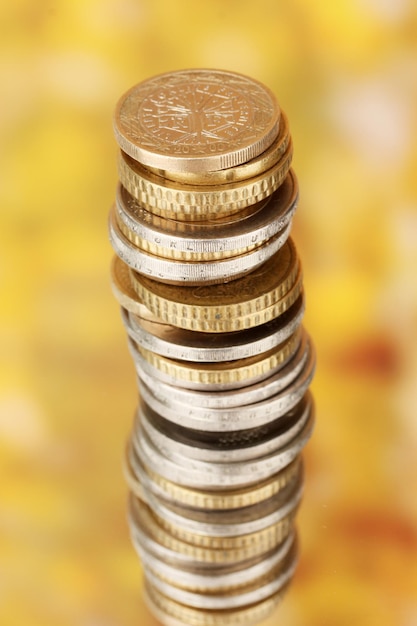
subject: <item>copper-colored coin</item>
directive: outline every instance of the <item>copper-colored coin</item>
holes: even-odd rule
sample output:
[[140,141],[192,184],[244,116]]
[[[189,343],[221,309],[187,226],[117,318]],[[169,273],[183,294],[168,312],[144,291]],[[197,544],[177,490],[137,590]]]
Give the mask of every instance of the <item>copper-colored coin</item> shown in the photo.
[[291,166],[293,150],[291,141],[289,146],[278,162],[265,171],[252,178],[216,186],[212,185],[194,186],[171,181],[157,176],[123,152],[120,153],[118,166],[120,182],[147,210],[161,216],[179,220],[199,221],[232,215],[270,196],[283,182]]
[[288,124],[288,120],[284,112],[281,111],[279,130],[279,134],[269,148],[256,157],[247,162],[237,166],[222,170],[196,173],[192,172],[178,172],[147,167],[152,172],[160,177],[170,180],[184,183],[190,185],[220,185],[240,181],[254,177],[271,168],[282,156],[288,148],[291,137]]
[[116,139],[121,148],[134,159],[150,167],[180,172],[196,172],[219,170],[235,166],[254,158],[268,148],[277,136],[279,130],[280,110],[273,93],[259,82],[240,74],[221,70],[191,69],[163,74],[144,81],[130,89],[118,102],[114,118],[114,128]]
[[122,307],[144,319],[148,319],[155,323],[159,323],[159,318],[153,315],[140,299],[133,288],[131,282],[129,266],[125,263],[116,255],[112,258],[111,267],[111,286],[114,295]]

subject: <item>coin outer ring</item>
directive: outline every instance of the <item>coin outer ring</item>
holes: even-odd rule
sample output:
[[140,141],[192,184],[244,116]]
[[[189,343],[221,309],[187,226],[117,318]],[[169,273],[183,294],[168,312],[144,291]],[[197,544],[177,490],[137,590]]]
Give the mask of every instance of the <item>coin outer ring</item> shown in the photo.
[[178,172],[170,170],[166,170],[147,167],[152,173],[160,177],[184,184],[193,185],[222,185],[228,183],[237,182],[254,177],[271,168],[287,150],[291,137],[289,130],[288,118],[285,113],[281,111],[279,127],[279,134],[272,144],[263,152],[249,161],[235,167],[214,171],[202,171],[198,173],[190,172]]
[[[143,164],[160,169],[183,172],[197,172],[227,169],[251,160],[267,149],[278,135],[280,119],[280,109],[272,91],[259,82],[240,74],[221,70],[191,69],[158,75],[135,85],[122,96],[117,103],[113,123],[116,140],[120,147],[134,159]],[[196,105],[192,102],[201,94],[207,98]],[[227,109],[229,103],[233,103],[232,112]],[[209,112],[209,122],[206,121],[205,111]],[[214,142],[206,138],[215,137]],[[222,103],[226,100],[225,110]],[[217,98],[217,105],[212,103]]]
[[158,215],[179,220],[200,220],[215,219],[222,216],[231,215],[268,197],[281,185],[290,170],[293,153],[292,142],[290,141],[287,150],[278,162],[265,172],[253,178],[243,181],[225,184],[221,187],[183,185],[156,176],[121,152],[118,161],[118,172],[120,181],[124,188],[143,205],[148,211]]

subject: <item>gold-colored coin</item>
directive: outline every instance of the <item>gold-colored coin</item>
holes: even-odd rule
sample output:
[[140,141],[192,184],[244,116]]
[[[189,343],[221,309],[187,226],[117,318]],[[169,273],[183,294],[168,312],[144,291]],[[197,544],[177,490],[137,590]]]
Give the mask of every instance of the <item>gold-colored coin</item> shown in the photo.
[[[158,490],[158,494],[168,499],[191,508],[214,510],[227,510],[246,507],[259,503],[276,495],[283,489],[296,477],[301,476],[303,469],[301,457],[297,457],[294,461],[282,470],[268,479],[261,481],[254,486],[240,489],[216,491],[198,490],[181,486],[157,474],[147,467],[143,468],[146,473]],[[131,451],[129,446],[126,453],[124,465],[125,476],[131,490],[134,494],[143,499],[143,488],[136,476],[129,459]]]
[[197,173],[191,172],[180,172],[147,167],[151,172],[163,178],[190,185],[220,185],[244,180],[255,177],[271,168],[287,150],[290,140],[289,126],[287,117],[283,111],[281,111],[279,133],[275,141],[263,152],[258,156],[238,166],[216,171],[205,171]]
[[265,151],[279,134],[280,110],[274,94],[262,84],[241,74],[222,70],[190,69],[163,74],[144,81],[133,87],[121,97],[117,105],[114,118],[114,130],[117,142],[123,150],[133,158],[145,165],[177,172],[197,172],[219,170],[232,167],[250,160]]
[[[132,281],[131,285],[138,295],[140,300],[155,316],[172,325],[192,330],[212,332],[230,332],[258,325],[271,319],[270,313],[266,314],[268,318],[262,321],[262,312],[277,305],[278,314],[290,306],[289,302],[283,302],[294,286],[300,281],[299,295],[301,291],[301,278],[299,262],[294,245],[290,238],[279,251],[258,268],[245,276],[227,283],[205,286],[193,287],[170,285],[155,281],[132,270],[130,272]],[[296,298],[290,298],[292,304]]]
[[[188,221],[172,219],[159,216],[144,209],[132,195],[119,183],[116,194],[116,203],[121,204],[125,207],[133,218],[143,222],[153,228],[158,229],[167,236],[171,234],[175,236],[191,237],[196,233],[203,233],[208,240],[215,237],[214,229],[241,227],[247,220],[255,215],[269,201],[269,197],[234,214],[216,218],[215,222],[209,219],[196,221]],[[298,183],[293,170],[290,169],[288,182],[298,196]],[[285,186],[281,184],[280,189],[281,193],[285,193]]]
[[144,348],[132,340],[136,349],[148,363],[167,377],[186,383],[196,383],[202,385],[230,385],[235,384],[241,386],[249,381],[267,376],[278,368],[293,355],[299,344],[301,336],[301,330],[297,329],[290,337],[277,347],[273,348],[266,353],[232,361],[213,363],[199,363],[188,361],[183,361],[167,358]]
[[144,500],[130,496],[130,515],[131,523],[138,526],[146,535],[173,553],[193,559],[198,562],[206,563],[229,564],[244,561],[268,553],[277,546],[286,538],[293,527],[294,520],[296,513],[296,508],[283,518],[274,524],[259,531],[235,537],[216,537],[195,534],[184,530],[187,540],[175,536],[170,530],[170,524],[156,517]]
[[216,186],[203,185],[195,186],[187,185],[159,177],[148,170],[124,152],[119,153],[118,170],[121,185],[149,211],[158,215],[178,220],[196,221],[211,219],[231,215],[268,197],[281,185],[288,173],[291,166],[293,150],[291,140],[286,151],[278,162],[268,170],[250,179]]
[[150,609],[160,621],[168,626],[183,626],[187,624],[191,626],[246,626],[267,619],[281,601],[288,587],[288,584],[266,599],[248,607],[231,610],[212,610],[192,608],[174,601],[168,598],[146,582],[145,587],[145,599]]

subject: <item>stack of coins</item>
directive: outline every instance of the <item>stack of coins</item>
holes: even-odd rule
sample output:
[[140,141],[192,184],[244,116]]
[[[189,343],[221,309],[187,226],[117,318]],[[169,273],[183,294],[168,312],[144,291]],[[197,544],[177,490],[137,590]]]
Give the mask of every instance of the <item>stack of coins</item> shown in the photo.
[[212,70],[187,70],[161,75],[136,85],[119,100],[114,119],[115,136],[120,148],[118,190],[109,221],[110,239],[116,253],[112,267],[112,287],[121,306],[129,347],[137,372],[139,402],[126,454],[125,469],[130,490],[129,521],[133,543],[141,558],[145,576],[145,596],[151,609],[162,624],[204,626],[253,624],[267,617],[279,602],[294,573],[298,556],[294,519],[301,500],[303,477],[301,451],[311,435],[314,418],[313,400],[308,389],[313,375],[315,358],[312,344],[302,325],[304,298],[300,261],[289,233],[298,198],[298,184],[291,167],[292,145],[287,119],[270,90],[256,81],[236,73]]

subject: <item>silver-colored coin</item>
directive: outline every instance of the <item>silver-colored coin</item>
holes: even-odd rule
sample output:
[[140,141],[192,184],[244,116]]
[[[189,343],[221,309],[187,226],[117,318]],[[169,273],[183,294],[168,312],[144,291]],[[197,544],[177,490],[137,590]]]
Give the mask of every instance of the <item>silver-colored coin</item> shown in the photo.
[[[278,492],[261,501],[237,508],[217,510],[189,506],[164,498],[157,498],[152,490],[152,482],[149,476],[145,478],[140,498],[149,505],[153,513],[158,519],[169,523],[172,533],[175,534],[173,527],[177,529],[187,529],[197,534],[212,536],[204,531],[207,526],[217,529],[214,536],[222,536],[233,537],[258,532],[270,526],[268,522],[271,515],[276,515],[277,511],[286,507],[291,501],[290,512],[296,508],[302,490],[304,477],[303,472],[299,471]],[[251,523],[255,524],[255,528],[251,527]],[[235,534],[236,530],[242,531]],[[284,511],[283,517],[287,517]],[[244,531],[249,528],[248,532]]]
[[228,259],[205,262],[183,262],[175,260],[170,260],[143,252],[136,247],[124,236],[119,227],[113,209],[109,216],[109,234],[111,243],[117,255],[131,268],[157,281],[172,284],[206,285],[220,283],[234,278],[238,278],[257,268],[275,254],[284,244],[289,237],[291,222],[285,228],[262,246],[246,254]]
[[243,488],[272,476],[291,463],[300,452],[310,438],[313,429],[314,419],[314,411],[311,411],[308,419],[303,428],[293,440],[281,449],[259,459],[248,461],[228,463],[211,463],[183,457],[166,448],[161,449],[154,446],[143,430],[135,431],[132,436],[132,442],[138,455],[144,464],[154,472],[180,485],[188,487],[206,489],[236,487]]
[[295,572],[296,566],[296,559],[292,562],[283,573],[276,573],[274,580],[255,589],[239,594],[226,593],[221,595],[196,593],[181,589],[161,579],[145,566],[145,577],[150,584],[167,598],[186,606],[202,610],[223,610],[227,611],[239,609],[243,609],[257,601],[261,601],[267,599],[284,587],[292,578]]
[[157,622],[163,626],[184,626],[184,619],[178,619],[169,614],[160,608],[160,607],[155,601],[148,588],[148,585],[145,584],[143,591],[143,596],[144,602],[149,612],[154,618]]
[[222,592],[206,594],[189,591],[180,588],[162,579],[155,575],[145,562],[145,575],[150,583],[158,590],[166,596],[177,602],[196,608],[215,610],[227,610],[239,608],[261,601],[271,596],[284,586],[294,575],[297,563],[296,551],[294,546],[289,555],[267,577],[265,582],[261,581],[258,587],[256,579],[249,590],[237,590],[227,593]]
[[[178,504],[187,506],[191,509],[196,509],[214,511],[230,511],[268,500],[272,495],[281,492],[292,480],[301,480],[304,475],[304,467],[301,455],[295,459],[292,465],[286,467],[283,471],[271,476],[267,480],[260,483],[252,484],[246,489],[225,488],[216,492],[216,502],[212,501],[213,490],[203,490],[199,488],[193,489],[180,487],[180,491],[190,492],[188,498],[184,499],[177,493],[179,486],[169,480],[167,489],[160,475],[151,471],[137,454],[130,440],[127,446],[124,464],[124,469],[131,492],[138,498],[145,500],[145,490],[149,491],[157,498],[170,505]],[[208,495],[208,503],[204,497]],[[198,499],[192,497],[199,495]]]
[[[189,458],[210,462],[228,462],[247,461],[270,454],[287,444],[299,433],[308,419],[311,408],[311,396],[307,395],[305,402],[300,402],[293,409],[269,424],[256,428],[222,433],[207,431],[193,431],[163,419],[148,406],[143,403],[140,409],[140,423],[150,439],[156,447],[167,447],[177,454]],[[136,417],[135,428],[139,428],[139,421]]]
[[134,341],[145,349],[170,358],[198,362],[216,362],[237,360],[261,354],[277,346],[288,338],[300,326],[304,313],[304,298],[302,294],[297,301],[282,315],[267,323],[250,329],[233,333],[214,333],[197,332],[176,327],[150,318],[150,315],[142,316],[135,315],[126,309],[122,309],[122,319],[128,334]]
[[230,610],[243,608],[258,601],[264,600],[276,593],[286,585],[292,578],[295,572],[297,563],[296,554],[283,571],[275,571],[273,579],[249,591],[239,593],[205,594],[191,592],[177,587],[156,576],[145,564],[145,576],[155,589],[164,594],[164,596],[182,604],[195,608],[206,610],[210,609],[215,610]]
[[220,591],[225,588],[232,589],[248,584],[261,577],[265,576],[279,564],[289,552],[295,538],[295,533],[293,530],[276,549],[264,559],[256,559],[254,564],[231,568],[226,566],[221,567],[214,567],[204,573],[197,570],[191,572],[171,565],[159,558],[154,556],[147,548],[147,543],[139,544],[138,549],[143,563],[161,578],[183,587],[198,590],[204,590],[209,592]]
[[219,222],[208,221],[188,222],[159,218],[145,210],[141,204],[119,183],[116,198],[116,210],[118,218],[135,237],[161,249],[166,249],[168,258],[170,251],[181,252],[188,254],[199,254],[216,255],[230,253],[239,254],[241,250],[252,249],[266,242],[286,227],[292,218],[298,202],[298,183],[294,174],[291,170],[285,180],[270,198],[261,202],[259,210],[243,219],[238,219],[232,216]]
[[313,378],[315,363],[314,353],[310,351],[308,359],[297,378],[287,387],[280,392],[258,403],[230,408],[200,408],[196,406],[189,406],[174,401],[163,403],[154,396],[153,389],[139,381],[139,389],[142,398],[155,412],[167,420],[184,427],[199,431],[224,432],[242,430],[260,427],[270,423],[294,408],[304,395]]
[[222,538],[229,537],[238,537],[262,531],[278,523],[296,510],[300,503],[303,489],[301,483],[296,483],[267,501],[247,508],[253,509],[246,516],[250,518],[246,520],[243,514],[239,515],[239,511],[234,511],[230,513],[222,511],[209,512],[184,509],[178,507],[170,506],[154,497],[147,489],[145,492],[145,501],[156,517],[167,522],[171,527],[176,527],[179,531],[184,530],[196,535]]
[[213,391],[237,389],[263,381],[276,372],[282,369],[298,350],[303,331],[299,328],[283,342],[269,351],[251,358],[222,363],[218,365],[213,363],[196,364],[190,361],[169,361],[165,357],[161,357],[160,365],[154,365],[152,352],[143,355],[144,350],[130,338],[128,338],[128,347],[135,364],[139,376],[143,370],[156,380],[188,389]]
[[153,537],[145,526],[143,518],[149,517],[149,513],[144,510],[144,504],[141,505],[140,516],[137,509],[133,514],[132,504],[134,500],[131,498],[129,502],[128,517],[128,521],[131,537],[135,548],[140,556],[140,550],[142,545],[146,545],[148,551],[157,557],[176,567],[186,568],[190,571],[201,565],[194,555],[188,553],[186,549],[182,552],[178,552],[168,547]]
[[248,567],[271,554],[271,550],[276,550],[282,542],[292,531],[292,525],[287,525],[287,529],[280,540],[276,542],[268,542],[256,541],[248,550],[240,547],[227,549],[210,547],[201,549],[180,539],[176,539],[158,527],[158,532],[161,532],[168,541],[168,545],[164,542],[158,540],[153,530],[155,522],[146,503],[131,497],[129,500],[128,521],[131,537],[136,551],[140,554],[141,546],[145,545],[148,552],[172,566],[177,567],[189,572],[211,572],[220,573]]
[[208,623],[207,616],[208,611],[204,609],[192,609],[168,599],[160,601],[164,596],[158,592],[149,584],[145,577],[145,582],[143,592],[145,603],[149,610],[163,626],[183,626],[187,623],[191,623],[195,626],[216,626],[227,623],[222,621],[222,615],[227,616],[227,622],[228,626],[254,626],[270,618],[275,610],[282,600],[287,590],[287,585],[285,585],[276,593],[269,597],[265,600],[247,607],[230,611],[214,613],[215,618]]
[[242,488],[269,478],[291,463],[300,452],[310,438],[314,422],[314,411],[312,410],[303,428],[292,441],[281,448],[260,458],[241,461],[219,462],[201,460],[182,456],[170,447],[157,446],[147,435],[142,427],[132,433],[132,443],[138,455],[149,468],[167,479],[187,487],[198,488],[219,489],[227,487]]
[[[287,504],[302,487],[304,478],[303,463],[298,464],[298,469],[278,491],[272,491],[265,498],[236,507],[229,508],[225,507],[217,508],[190,505],[171,498],[165,493],[161,494],[155,490],[155,482],[144,466],[146,459],[140,457],[131,440],[128,450],[128,457],[132,473],[135,477],[139,488],[134,490],[136,498],[147,503],[155,515],[164,520],[167,511],[173,513],[177,517],[170,517],[171,522],[178,525],[178,520],[184,517],[192,521],[225,525],[233,525],[250,522],[275,512],[279,508]],[[246,490],[257,487],[258,483],[251,483]],[[225,493],[230,492],[230,488],[226,484]],[[269,480],[277,475],[274,475],[266,480]]]
[[249,385],[243,388],[230,391],[217,390],[213,392],[207,391],[197,391],[181,388],[176,385],[165,383],[160,380],[155,385],[155,378],[145,364],[138,369],[139,387],[142,381],[147,387],[152,389],[153,396],[162,403],[168,405],[173,402],[183,405],[181,412],[191,407],[224,409],[253,404],[265,400],[286,388],[300,374],[308,359],[312,357],[313,348],[307,333],[303,333],[300,344],[293,358],[276,373],[259,383]]

